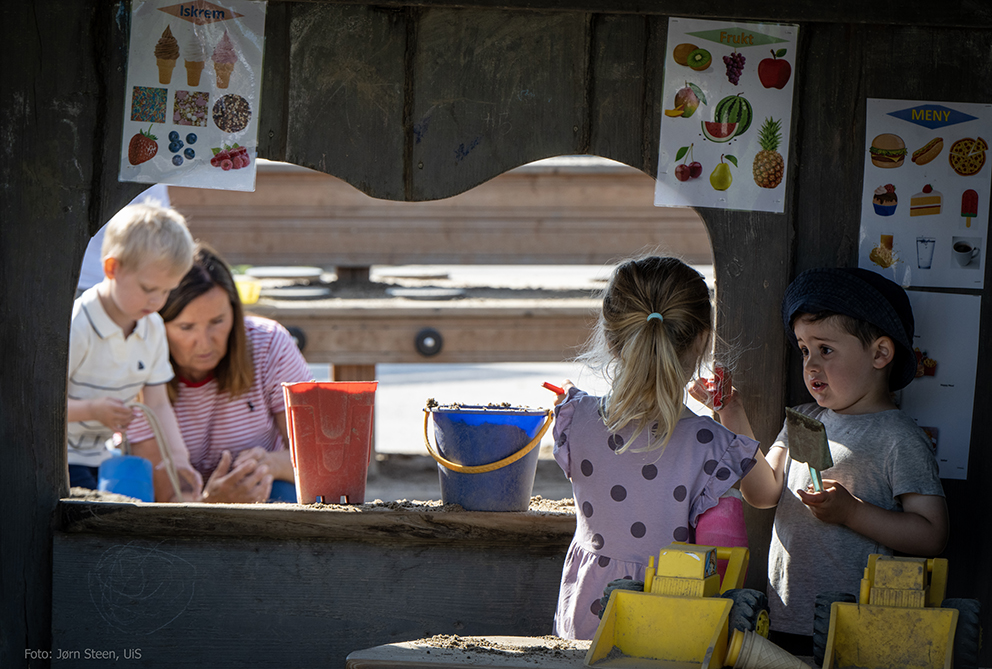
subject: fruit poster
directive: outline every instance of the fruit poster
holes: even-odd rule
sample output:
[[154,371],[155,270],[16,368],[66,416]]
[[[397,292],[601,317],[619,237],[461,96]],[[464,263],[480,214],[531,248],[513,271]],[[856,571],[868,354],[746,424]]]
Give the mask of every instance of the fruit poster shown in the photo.
[[914,311],[915,326],[914,345],[918,363],[917,378],[900,392],[899,405],[928,435],[935,450],[941,479],[966,479],[972,427],[980,329],[981,296],[975,295],[938,293],[909,290],[908,294]]
[[697,206],[782,213],[784,209],[798,34],[798,25],[670,18],[666,53],[658,170],[655,194],[656,206]]
[[992,139],[992,104],[867,99],[867,106],[859,256],[859,266],[879,272],[904,286],[983,289],[987,257],[991,165],[987,166],[988,141]]
[[123,136],[119,180],[227,190],[251,191],[255,190],[255,169],[266,3],[248,0],[227,0],[217,3],[199,0],[178,3],[173,0],[133,0],[124,107]]

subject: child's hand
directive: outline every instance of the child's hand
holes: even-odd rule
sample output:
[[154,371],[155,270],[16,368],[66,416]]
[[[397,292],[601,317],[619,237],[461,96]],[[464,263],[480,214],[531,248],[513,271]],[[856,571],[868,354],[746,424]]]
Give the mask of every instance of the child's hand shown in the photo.
[[132,409],[119,400],[109,397],[102,397],[91,401],[91,415],[103,425],[115,432],[123,431],[134,418],[134,414]]
[[830,524],[847,525],[861,502],[835,480],[823,479],[823,492],[816,492],[811,489],[805,490],[796,490],[799,497],[817,519]]
[[690,384],[688,388],[689,395],[712,411],[721,412],[727,408],[741,403],[741,399],[740,395],[734,387],[727,382],[722,389],[722,405],[718,407],[713,406],[718,390],[716,387],[713,379],[708,379],[696,378]]
[[564,392],[561,394],[557,394],[554,404],[556,406],[565,400],[568,394],[570,388],[574,387],[574,384],[570,380],[566,379],[561,385],[561,387]]

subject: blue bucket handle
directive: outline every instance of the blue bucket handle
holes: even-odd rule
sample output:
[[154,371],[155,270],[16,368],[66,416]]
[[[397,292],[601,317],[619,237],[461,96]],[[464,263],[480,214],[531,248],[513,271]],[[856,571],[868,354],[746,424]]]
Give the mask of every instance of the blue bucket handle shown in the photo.
[[546,416],[543,425],[534,438],[519,451],[496,462],[484,465],[471,466],[454,463],[440,455],[430,441],[428,434],[428,424],[430,413],[429,409],[424,409],[424,443],[429,453],[438,463],[455,472],[469,474],[491,472],[512,464],[525,456],[538,445],[552,423],[552,410],[545,410]]

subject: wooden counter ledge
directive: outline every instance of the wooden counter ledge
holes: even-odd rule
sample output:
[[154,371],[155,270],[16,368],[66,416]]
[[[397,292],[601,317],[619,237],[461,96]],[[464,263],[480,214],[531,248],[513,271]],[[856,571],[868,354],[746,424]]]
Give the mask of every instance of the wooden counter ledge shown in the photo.
[[275,539],[328,539],[370,542],[446,542],[497,543],[520,542],[532,545],[568,545],[575,528],[575,516],[571,509],[562,505],[553,510],[542,510],[541,500],[537,498],[528,512],[470,512],[453,505],[442,506],[440,502],[379,502],[360,505],[310,505],[288,504],[245,505],[235,504],[187,504],[127,503],[64,499],[59,504],[60,530],[69,534],[112,535],[131,538],[174,536],[251,537]]

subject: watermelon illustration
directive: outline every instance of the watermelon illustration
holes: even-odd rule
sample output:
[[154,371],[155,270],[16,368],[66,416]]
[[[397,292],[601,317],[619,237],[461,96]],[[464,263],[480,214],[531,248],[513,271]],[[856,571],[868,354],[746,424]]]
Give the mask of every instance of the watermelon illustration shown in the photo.
[[728,96],[722,99],[715,108],[714,113],[714,120],[719,123],[732,123],[737,124],[737,128],[735,136],[739,136],[748,130],[751,124],[753,116],[753,111],[750,102],[740,94],[736,95]]
[[703,136],[712,142],[721,143],[727,142],[734,138],[737,133],[738,123],[729,123],[711,122],[703,121],[701,123]]

